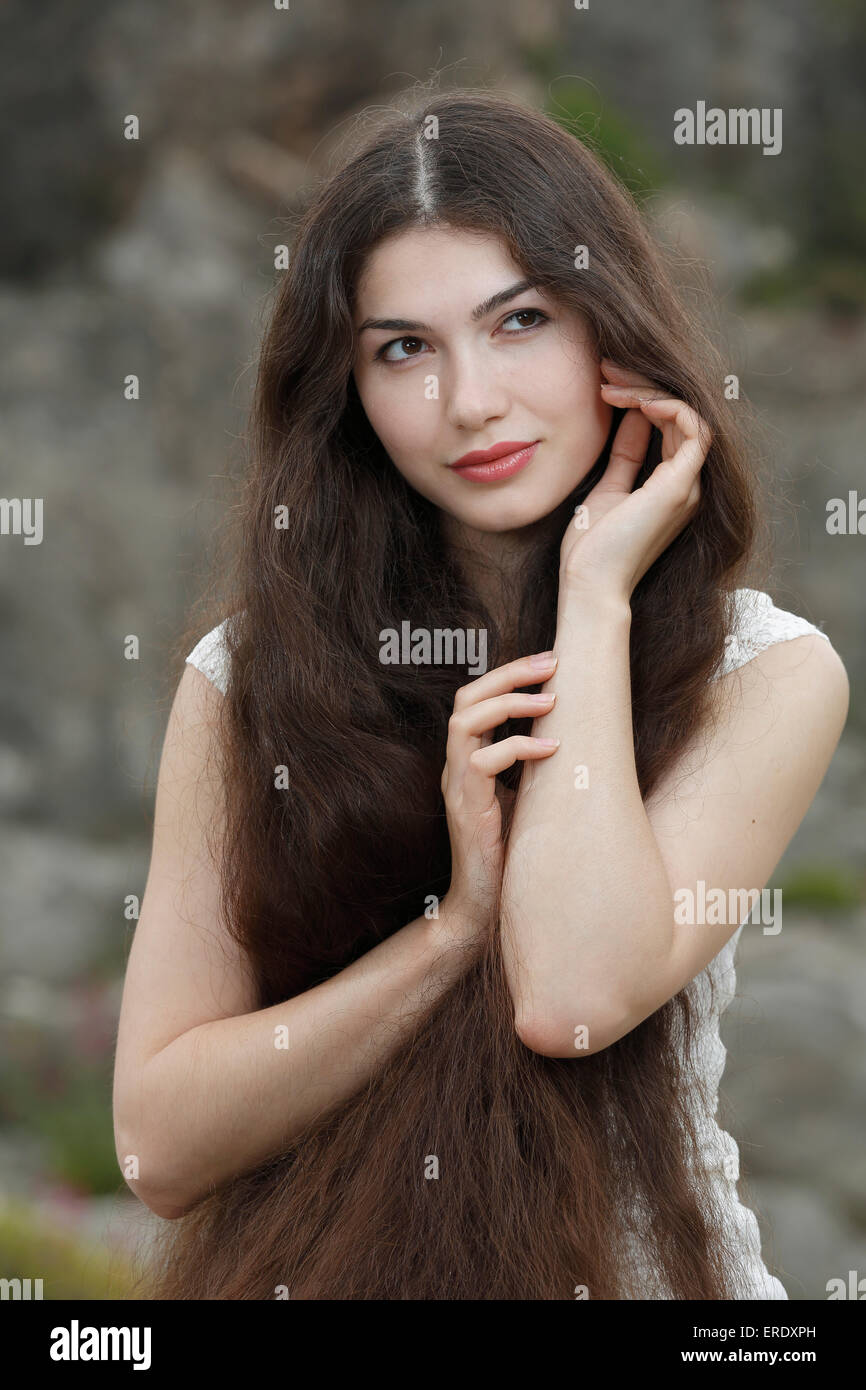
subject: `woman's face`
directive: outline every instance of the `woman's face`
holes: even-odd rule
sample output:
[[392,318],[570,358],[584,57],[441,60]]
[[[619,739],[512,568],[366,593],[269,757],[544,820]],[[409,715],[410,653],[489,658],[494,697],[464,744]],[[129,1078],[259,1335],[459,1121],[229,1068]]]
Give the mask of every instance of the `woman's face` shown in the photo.
[[[590,323],[531,286],[497,237],[440,227],[408,229],[381,242],[368,258],[358,288],[354,320],[357,337],[354,377],[368,420],[394,464],[412,486],[461,525],[485,532],[512,531],[532,524],[556,508],[588,472],[606,444],[613,410],[600,398],[600,372]],[[467,454],[504,444],[513,446],[484,476],[452,467]]]

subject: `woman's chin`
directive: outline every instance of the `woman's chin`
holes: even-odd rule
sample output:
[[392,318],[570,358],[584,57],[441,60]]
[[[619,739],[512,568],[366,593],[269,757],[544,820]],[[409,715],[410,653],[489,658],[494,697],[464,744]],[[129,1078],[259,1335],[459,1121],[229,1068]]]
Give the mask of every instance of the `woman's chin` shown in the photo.
[[491,495],[471,509],[450,509],[452,515],[464,525],[478,531],[492,534],[518,531],[532,526],[552,514],[577,486],[576,481],[566,492],[547,497],[523,498],[507,498],[502,491],[496,496]]

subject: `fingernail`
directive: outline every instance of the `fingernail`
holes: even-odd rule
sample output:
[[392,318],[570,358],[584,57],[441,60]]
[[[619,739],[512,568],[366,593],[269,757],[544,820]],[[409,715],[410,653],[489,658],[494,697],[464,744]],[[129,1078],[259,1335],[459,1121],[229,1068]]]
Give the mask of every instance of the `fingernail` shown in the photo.
[[534,702],[539,703],[548,703],[554,701],[556,697],[555,693],[548,694],[544,693],[538,694],[531,694],[528,698]]
[[552,651],[538,654],[530,656],[530,664],[537,668],[545,667],[554,664],[558,659]]
[[537,740],[541,745],[549,747],[559,746],[561,740],[557,738],[541,738]]

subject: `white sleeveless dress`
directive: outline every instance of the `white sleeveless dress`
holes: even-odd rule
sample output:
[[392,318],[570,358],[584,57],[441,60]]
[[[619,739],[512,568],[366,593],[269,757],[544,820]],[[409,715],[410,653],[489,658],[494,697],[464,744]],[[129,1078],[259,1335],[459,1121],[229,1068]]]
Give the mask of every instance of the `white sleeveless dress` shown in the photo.
[[[703,1095],[695,1108],[700,1138],[701,1165],[709,1173],[717,1201],[742,1251],[741,1299],[782,1300],[789,1298],[781,1281],[770,1273],[762,1259],[758,1222],[755,1213],[740,1201],[736,1185],[739,1177],[739,1148],[734,1138],[717,1124],[718,1092],[728,1055],[719,1032],[720,1017],[734,997],[736,988],[735,957],[743,922],[695,983],[702,1006],[693,1052]],[[815,632],[829,643],[828,635],[801,617],[776,607],[767,593],[751,589],[736,590],[734,631],[727,637],[724,658],[713,679],[717,679],[742,666],[771,645]],[[225,694],[228,679],[227,656],[223,641],[224,622],[203,637],[186,658]],[[668,1296],[652,1271],[642,1260],[640,1240],[634,1239],[632,1255],[643,1282],[642,1297],[650,1299]],[[716,989],[711,1002],[707,972],[712,971]],[[704,1105],[703,1096],[708,1097],[708,1109]]]

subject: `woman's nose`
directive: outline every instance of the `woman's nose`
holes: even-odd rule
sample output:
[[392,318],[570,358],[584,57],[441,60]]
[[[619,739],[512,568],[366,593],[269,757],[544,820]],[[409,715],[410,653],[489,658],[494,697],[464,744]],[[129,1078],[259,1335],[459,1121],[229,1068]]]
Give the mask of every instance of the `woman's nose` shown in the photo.
[[504,417],[509,410],[510,396],[495,369],[489,362],[465,357],[453,364],[445,382],[440,381],[439,391],[445,395],[445,403],[450,423],[465,430],[480,430],[489,421]]

